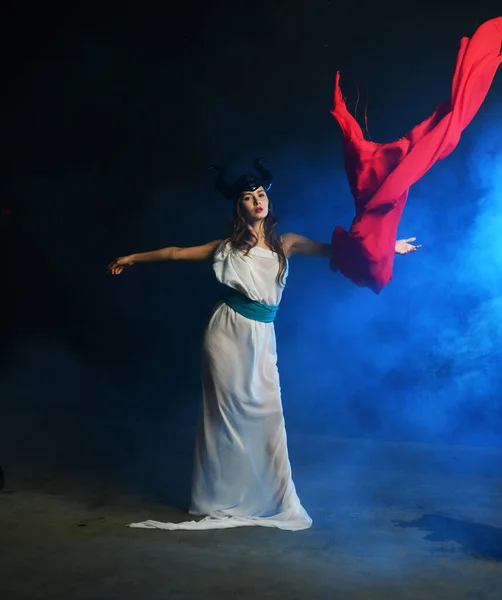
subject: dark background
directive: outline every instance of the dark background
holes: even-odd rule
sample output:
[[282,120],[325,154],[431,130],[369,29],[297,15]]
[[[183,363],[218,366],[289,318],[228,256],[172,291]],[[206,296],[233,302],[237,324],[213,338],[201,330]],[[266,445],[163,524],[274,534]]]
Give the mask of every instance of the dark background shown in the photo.
[[[467,8],[403,4],[399,10],[389,3],[260,1],[252,2],[179,3],[170,9],[162,2],[72,3],[72,8],[7,2],[2,7],[2,103],[0,131],[3,159],[2,205],[13,210],[0,226],[2,300],[0,390],[2,448],[9,457],[24,452],[30,461],[47,456],[53,466],[75,472],[124,473],[158,469],[175,449],[190,453],[199,400],[199,351],[204,325],[220,292],[209,263],[140,265],[113,279],[105,273],[107,264],[116,256],[172,245],[196,245],[222,236],[232,208],[215,192],[208,164],[223,163],[234,176],[250,169],[253,158],[264,155],[276,178],[271,194],[282,228],[328,242],[334,225],[350,225],[353,206],[343,170],[340,131],[330,113],[335,72],[339,70],[351,110],[360,94],[358,117],[367,105],[371,139],[387,142],[402,135],[448,97],[459,40],[499,13],[493,3],[479,1]],[[439,164],[412,189],[399,233],[403,236],[415,235],[424,246],[420,253],[396,259],[394,279],[379,297],[330,272],[326,262],[295,256],[276,326],[285,413],[289,432],[427,442],[499,446],[502,423],[502,252],[500,242],[502,198],[502,73],[498,73],[488,98],[451,157]]]

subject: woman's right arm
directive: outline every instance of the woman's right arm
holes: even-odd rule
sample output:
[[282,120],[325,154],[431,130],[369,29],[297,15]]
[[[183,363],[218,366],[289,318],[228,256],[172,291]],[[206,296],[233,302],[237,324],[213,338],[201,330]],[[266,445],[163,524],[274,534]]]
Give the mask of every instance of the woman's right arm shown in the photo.
[[179,247],[169,247],[148,252],[140,253],[118,258],[111,262],[108,269],[111,274],[120,274],[125,268],[137,263],[148,262],[154,262],[172,260],[188,260],[201,261],[211,259],[222,240],[215,240],[206,244],[200,246],[183,248]]

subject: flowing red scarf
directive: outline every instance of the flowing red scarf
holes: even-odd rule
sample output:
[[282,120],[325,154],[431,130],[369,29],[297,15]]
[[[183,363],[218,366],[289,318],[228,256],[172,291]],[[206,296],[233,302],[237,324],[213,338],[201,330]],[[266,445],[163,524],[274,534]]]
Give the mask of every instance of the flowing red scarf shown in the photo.
[[497,69],[501,62],[502,17],[488,21],[479,27],[472,38],[463,38],[460,43],[452,85],[451,98],[438,106],[432,115],[395,142],[380,144],[366,140],[360,127],[353,116],[348,112],[339,84],[339,72],[336,76],[333,115],[342,129],[346,172],[355,202],[355,216],[349,231],[337,226],[333,232],[331,268],[339,271],[359,286],[369,288],[378,294],[391,281],[398,225],[407,199],[409,188],[437,162],[450,154],[458,144],[462,132],[476,114],[487,94]]

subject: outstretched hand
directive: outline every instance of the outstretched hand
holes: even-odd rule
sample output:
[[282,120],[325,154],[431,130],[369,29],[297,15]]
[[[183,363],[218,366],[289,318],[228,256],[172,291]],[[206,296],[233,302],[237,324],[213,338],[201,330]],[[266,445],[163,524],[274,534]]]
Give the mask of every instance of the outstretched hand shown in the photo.
[[411,242],[417,241],[415,237],[412,238],[397,240],[395,244],[395,250],[396,254],[405,255],[416,251],[423,246],[419,245],[413,245]]
[[113,275],[117,275],[121,273],[125,268],[132,266],[134,262],[131,256],[126,256],[124,257],[120,257],[112,261],[108,266],[108,272]]

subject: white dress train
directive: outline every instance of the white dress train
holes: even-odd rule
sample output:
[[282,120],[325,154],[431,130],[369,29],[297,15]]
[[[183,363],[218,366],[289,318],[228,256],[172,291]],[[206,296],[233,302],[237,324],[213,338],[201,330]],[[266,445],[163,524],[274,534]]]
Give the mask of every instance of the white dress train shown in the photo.
[[[215,308],[204,337],[202,374],[203,394],[196,445],[190,514],[206,518],[179,523],[164,523],[152,520],[131,524],[130,527],[182,530],[220,529],[243,526],[263,526],[291,530],[308,529],[313,522],[299,501],[292,478],[281,399],[274,325],[247,319],[224,303]],[[267,249],[255,246],[247,256],[228,245],[221,245],[215,255],[213,266],[217,279],[222,283],[264,304],[276,305],[280,303],[283,287],[276,282],[278,270],[278,255]]]

